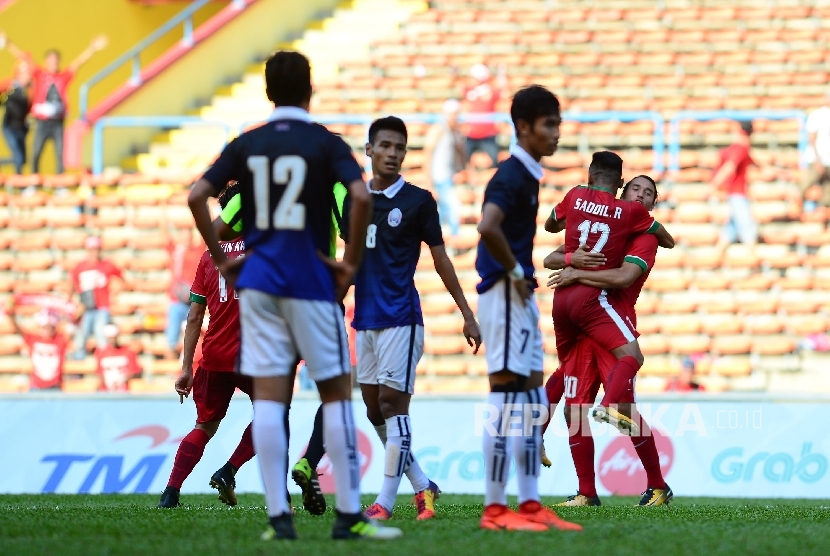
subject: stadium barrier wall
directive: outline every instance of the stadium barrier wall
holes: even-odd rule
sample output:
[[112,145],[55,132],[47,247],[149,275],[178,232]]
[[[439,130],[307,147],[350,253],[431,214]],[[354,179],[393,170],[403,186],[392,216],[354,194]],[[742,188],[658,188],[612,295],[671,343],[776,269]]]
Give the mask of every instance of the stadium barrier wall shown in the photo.
[[[0,493],[160,493],[165,486],[180,439],[192,428],[196,409],[191,399],[180,405],[177,397],[83,396],[32,394],[0,398],[0,437],[7,448],[0,453]],[[790,398],[723,394],[715,397],[671,395],[645,397],[640,400],[642,411],[655,429],[664,473],[677,496],[830,498],[828,467],[830,432],[821,425],[830,407],[830,398]],[[483,494],[484,470],[480,433],[487,416],[482,397],[415,397],[412,402],[413,450],[424,470],[445,492]],[[645,475],[628,438],[593,422],[599,495],[640,493],[645,487]],[[209,492],[208,479],[229,457],[253,414],[247,398],[235,397],[225,420],[183,489],[183,494]],[[539,489],[544,496],[573,494],[577,484],[560,411],[547,433],[545,445],[554,467],[542,470]],[[365,414],[361,402],[355,401],[364,492],[378,492],[383,476],[383,448]],[[309,437],[318,400],[302,393],[292,403],[290,457],[292,462],[299,458]],[[256,459],[242,468],[236,478],[239,492],[262,492]],[[330,493],[334,487],[327,457],[321,463],[321,486]],[[517,492],[512,471],[508,492]],[[405,480],[401,492],[412,492]]]

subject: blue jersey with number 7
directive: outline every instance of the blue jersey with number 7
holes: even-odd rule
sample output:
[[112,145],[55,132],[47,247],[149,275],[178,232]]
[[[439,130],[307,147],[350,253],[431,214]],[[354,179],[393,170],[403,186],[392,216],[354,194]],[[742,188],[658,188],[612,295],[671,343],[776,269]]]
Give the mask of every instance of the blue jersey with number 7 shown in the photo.
[[239,181],[241,187],[242,233],[249,252],[237,283],[237,289],[249,288],[277,296],[299,299],[334,301],[334,282],[330,272],[318,255],[329,253],[332,230],[331,208],[334,201],[334,189],[337,181],[347,185],[362,178],[362,171],[353,156],[350,147],[339,137],[322,126],[312,123],[304,109],[283,107],[276,109],[270,120],[262,126],[244,133],[231,142],[204,176],[217,190],[233,179]]

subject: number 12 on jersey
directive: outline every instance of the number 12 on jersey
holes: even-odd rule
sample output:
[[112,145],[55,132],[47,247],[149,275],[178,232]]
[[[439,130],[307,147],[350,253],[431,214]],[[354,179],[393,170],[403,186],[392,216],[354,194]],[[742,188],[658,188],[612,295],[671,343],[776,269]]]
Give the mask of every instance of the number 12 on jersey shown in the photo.
[[[247,159],[247,165],[253,176],[253,184],[255,208],[255,227],[260,230],[276,229],[291,230],[302,230],[305,226],[305,206],[297,201],[303,189],[307,172],[307,163],[302,157],[295,155],[286,155],[274,159],[273,167],[269,168],[270,159],[266,156],[252,156]],[[271,188],[272,183],[286,187],[273,214],[273,218],[269,213]]]

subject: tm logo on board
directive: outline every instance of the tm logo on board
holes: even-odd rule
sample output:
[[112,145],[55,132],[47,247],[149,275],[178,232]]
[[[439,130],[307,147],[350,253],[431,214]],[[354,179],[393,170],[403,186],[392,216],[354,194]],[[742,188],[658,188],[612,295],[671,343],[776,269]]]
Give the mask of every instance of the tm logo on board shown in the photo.
[[[129,468],[124,455],[65,453],[63,454],[48,454],[41,459],[41,463],[54,465],[52,472],[42,489],[42,493],[52,493],[57,491],[71,470],[75,471],[82,466],[87,468],[85,477],[76,493],[89,493],[103,475],[103,484],[100,493],[119,493],[135,482],[133,493],[147,493],[156,476],[167,458],[168,454],[160,453],[145,455]],[[150,450],[164,444],[179,444],[180,438],[170,440],[170,432],[166,427],[157,425],[148,425],[131,430],[115,438],[114,442],[133,437],[149,437],[151,441]]]

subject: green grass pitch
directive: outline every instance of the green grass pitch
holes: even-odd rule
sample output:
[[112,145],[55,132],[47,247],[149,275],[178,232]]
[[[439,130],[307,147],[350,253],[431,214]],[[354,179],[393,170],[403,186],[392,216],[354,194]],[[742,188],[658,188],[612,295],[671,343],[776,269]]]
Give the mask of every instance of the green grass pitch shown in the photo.
[[[563,508],[559,515],[584,525],[584,532],[515,533],[482,531],[477,527],[482,508],[481,496],[444,495],[436,505],[438,516],[433,522],[415,522],[415,511],[408,498],[399,497],[391,524],[403,529],[405,537],[396,541],[332,541],[329,534],[334,517],[330,509],[323,517],[314,517],[299,509],[295,521],[300,539],[294,542],[280,541],[263,542],[258,539],[266,524],[262,495],[241,495],[238,507],[226,508],[211,495],[184,495],[183,507],[170,510],[156,510],[157,495],[0,495],[0,555],[129,555],[148,554],[204,555],[363,554],[441,554],[449,556],[515,554],[641,556],[652,554],[737,555],[830,554],[830,501],[691,498],[680,498],[667,508],[636,508],[636,498],[606,497],[601,508]],[[364,504],[373,501],[371,496],[364,496]]]

